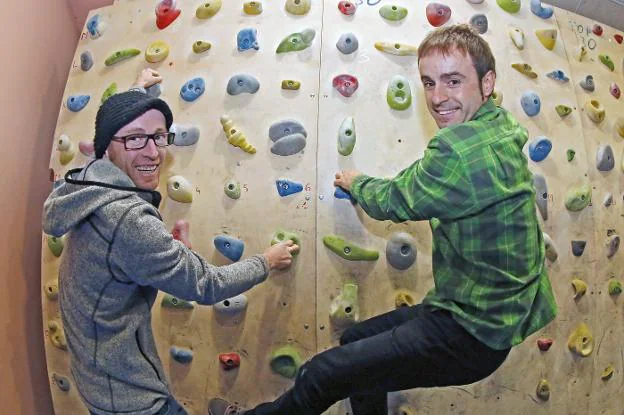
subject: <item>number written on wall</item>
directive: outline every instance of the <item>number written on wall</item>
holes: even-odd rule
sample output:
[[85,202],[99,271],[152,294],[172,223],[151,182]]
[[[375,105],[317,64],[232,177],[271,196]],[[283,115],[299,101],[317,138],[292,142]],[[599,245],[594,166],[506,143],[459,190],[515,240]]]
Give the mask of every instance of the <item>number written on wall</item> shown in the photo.
[[593,36],[593,31],[587,26],[582,25],[571,19],[569,19],[569,28],[575,35],[578,41],[584,46],[591,50],[595,49],[598,44]]

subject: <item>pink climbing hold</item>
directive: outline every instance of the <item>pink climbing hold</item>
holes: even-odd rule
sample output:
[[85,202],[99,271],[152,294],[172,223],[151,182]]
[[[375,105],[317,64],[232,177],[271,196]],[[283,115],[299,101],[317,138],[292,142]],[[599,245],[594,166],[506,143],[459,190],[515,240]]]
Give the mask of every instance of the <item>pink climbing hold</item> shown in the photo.
[[223,369],[227,371],[227,370],[231,370],[236,368],[240,366],[240,355],[234,351],[230,353],[225,353],[219,354],[219,360]]
[[95,152],[94,147],[94,143],[91,141],[80,141],[78,144],[79,150],[82,154],[88,157],[93,157]]
[[615,82],[610,85],[610,93],[617,99],[619,99],[621,95],[621,91],[618,85]]
[[341,1],[338,3],[338,7],[339,11],[345,15],[351,15],[355,14],[357,8],[356,4],[350,1]]
[[426,15],[427,19],[432,26],[437,27],[441,26],[449,21],[452,13],[450,7],[439,3],[429,3],[426,8]]
[[592,32],[597,36],[601,36],[603,32],[603,30],[602,26],[598,24],[594,24],[593,29],[592,27]]
[[180,14],[182,10],[176,8],[176,0],[163,0],[158,3],[155,10],[156,16],[156,24],[159,29],[164,29],[170,25],[174,21],[175,21]]
[[553,340],[549,338],[539,338],[537,341],[538,348],[542,351],[547,351],[552,346],[553,342]]
[[190,233],[190,226],[187,220],[177,220],[171,232],[174,239],[179,241],[183,243],[187,248],[192,249],[192,244],[191,244],[189,235]]
[[339,93],[345,97],[350,97],[358,89],[359,83],[357,78],[351,75],[347,74],[342,74],[335,77],[332,82],[333,86]]

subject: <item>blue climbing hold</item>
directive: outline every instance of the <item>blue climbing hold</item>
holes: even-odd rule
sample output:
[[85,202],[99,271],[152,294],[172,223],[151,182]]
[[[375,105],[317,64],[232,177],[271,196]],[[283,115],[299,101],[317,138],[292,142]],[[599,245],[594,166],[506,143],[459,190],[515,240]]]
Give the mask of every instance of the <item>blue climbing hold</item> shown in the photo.
[[297,193],[303,191],[303,185],[286,179],[277,179],[276,182],[277,190],[280,196],[283,197]]
[[92,39],[99,38],[103,34],[105,27],[101,15],[97,14],[89,19],[86,26],[89,33]]
[[241,52],[252,49],[259,50],[259,45],[257,39],[257,30],[252,28],[246,28],[248,29],[243,29],[238,33],[237,37],[237,41],[238,51]]
[[175,346],[171,346],[170,351],[171,357],[175,360],[180,363],[186,364],[191,362],[193,358],[193,351],[189,349],[181,347]]
[[536,162],[542,161],[547,157],[550,152],[552,148],[552,142],[547,138],[543,136],[539,136],[530,144],[529,149],[529,155],[531,159]]
[[540,98],[536,92],[532,91],[527,91],[522,94],[521,100],[521,105],[523,109],[528,116],[533,116],[537,115],[540,111],[541,107],[541,102]]
[[569,82],[569,79],[562,70],[554,70],[554,71],[547,73],[546,76],[554,80],[556,80],[562,82]]
[[200,77],[189,80],[185,83],[180,90],[180,94],[183,100],[188,102],[192,102],[198,98],[204,93],[205,89],[205,81]]
[[532,13],[539,17],[543,19],[547,19],[551,17],[553,13],[554,12],[552,7],[544,7],[542,4],[541,0],[531,0],[530,7]]
[[216,249],[223,255],[229,259],[234,262],[238,261],[241,257],[243,253],[244,249],[244,241],[231,237],[227,235],[219,235],[214,238],[214,244]]
[[340,187],[336,187],[334,193],[334,197],[338,199],[345,199],[355,203],[355,201],[350,193],[346,191]]
[[90,95],[77,95],[75,96],[71,96],[68,98],[66,103],[69,110],[73,112],[77,112],[83,109],[88,103],[90,99]]

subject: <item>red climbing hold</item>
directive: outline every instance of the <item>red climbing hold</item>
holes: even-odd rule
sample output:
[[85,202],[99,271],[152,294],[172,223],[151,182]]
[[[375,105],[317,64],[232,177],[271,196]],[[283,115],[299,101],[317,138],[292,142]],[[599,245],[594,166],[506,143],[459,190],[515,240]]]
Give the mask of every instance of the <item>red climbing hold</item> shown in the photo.
[[624,40],[624,38],[622,34],[616,34],[615,33],[614,38],[618,44],[622,44]]
[[553,342],[553,340],[549,338],[539,338],[537,341],[538,348],[542,351],[547,351],[552,346]]
[[347,15],[353,15],[356,11],[356,4],[350,1],[340,1],[338,4],[338,8],[342,14]]
[[602,26],[598,24],[594,24],[592,31],[595,35],[600,36],[602,35],[603,31],[603,30]]
[[450,19],[451,15],[451,10],[448,6],[438,3],[429,3],[426,8],[426,15],[427,19],[432,26],[438,27],[446,23]]
[[157,6],[155,11],[156,15],[156,24],[158,28],[162,30],[169,26],[173,21],[175,21],[180,14],[182,10],[176,8],[176,0],[162,0]]
[[617,99],[619,99],[621,95],[621,92],[619,87],[615,82],[610,85],[610,93]]
[[225,353],[219,354],[219,360],[223,369],[227,371],[227,370],[231,370],[236,368],[240,366],[240,354],[233,352],[231,353]]
[[334,88],[338,90],[339,93],[345,97],[350,97],[358,88],[359,84],[357,78],[351,75],[346,74],[342,74],[335,77],[332,83]]

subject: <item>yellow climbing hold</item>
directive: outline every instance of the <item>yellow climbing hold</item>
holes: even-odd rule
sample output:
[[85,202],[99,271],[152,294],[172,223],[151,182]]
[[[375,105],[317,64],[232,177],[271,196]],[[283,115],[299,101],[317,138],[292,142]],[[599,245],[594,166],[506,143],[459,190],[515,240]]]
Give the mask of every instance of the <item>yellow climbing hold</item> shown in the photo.
[[245,135],[234,126],[233,122],[227,115],[223,115],[220,120],[220,121],[225,132],[229,143],[232,145],[240,148],[244,151],[251,154],[256,154],[256,148],[247,142]]
[[543,46],[549,50],[553,50],[556,42],[557,36],[557,31],[554,29],[541,29],[535,31],[536,35]]
[[67,350],[67,345],[65,335],[62,327],[60,323],[55,320],[50,320],[48,323],[48,335],[52,344],[56,347],[62,350]]
[[67,135],[64,134],[59,137],[57,144],[57,149],[60,154],[59,160],[62,165],[68,164],[74,157],[76,153],[76,147],[71,141]]
[[56,300],[58,297],[58,281],[56,278],[55,280],[47,282],[44,286],[44,292],[46,296],[49,300]]
[[612,376],[614,373],[614,369],[612,365],[610,364],[605,368],[601,374],[601,379],[605,381],[609,380]]
[[162,61],[167,58],[170,50],[169,45],[165,42],[160,40],[152,43],[146,48],[145,53],[145,58],[147,62],[153,63],[157,63]]
[[577,354],[582,357],[587,357],[592,353],[594,345],[594,339],[592,335],[589,330],[588,326],[584,323],[580,323],[574,330],[569,337],[568,342],[568,346],[569,350]]
[[394,55],[401,56],[416,56],[418,53],[418,48],[415,46],[400,43],[396,42],[383,42],[379,41],[375,42],[374,46],[377,50]]
[[172,176],[167,183],[167,192],[169,197],[174,200],[181,203],[191,203],[193,199],[193,188],[191,184],[184,177],[180,176]]
[[309,12],[311,7],[310,0],[287,0],[285,4],[285,8],[287,12],[296,15],[304,15]]
[[196,17],[200,19],[207,19],[214,16],[220,9],[222,5],[222,0],[209,0],[199,6],[196,11]]
[[511,66],[519,72],[528,77],[532,79],[536,78],[539,76],[532,69],[531,65],[523,63],[515,63],[511,65]]
[[539,399],[545,401],[549,400],[550,394],[550,387],[549,383],[546,379],[542,379],[538,384],[536,390],[536,394]]
[[194,53],[198,54],[206,51],[210,49],[211,47],[211,43],[206,41],[199,40],[194,42],[192,48]]
[[524,32],[518,27],[514,26],[510,26],[508,30],[508,34],[513,43],[517,48],[517,49],[522,50],[524,47]]
[[495,104],[495,105],[500,106],[502,105],[503,97],[503,93],[500,91],[493,91],[491,97]]
[[332,302],[330,306],[330,319],[333,324],[340,327],[350,325],[359,321],[358,287],[357,284],[351,283],[345,283],[341,292]]
[[590,99],[586,101],[584,107],[585,111],[590,119],[595,123],[601,123],[604,119],[606,114],[605,109],[599,101],[594,99]]
[[395,308],[406,307],[412,306],[416,304],[416,302],[413,296],[409,291],[405,290],[398,290],[395,296]]
[[581,45],[577,48],[576,52],[575,57],[578,62],[582,61],[585,56],[586,58],[587,52],[588,54],[587,49],[585,46]]
[[615,125],[616,130],[621,137],[624,138],[624,118],[621,117],[616,120],[614,125]]
[[299,90],[301,85],[301,81],[289,80],[283,80],[281,84],[281,88],[285,90]]
[[580,298],[586,293],[587,289],[587,285],[583,280],[576,278],[571,281],[574,291],[574,299],[578,299]]
[[244,3],[243,8],[244,13],[248,14],[249,15],[257,15],[261,14],[263,10],[262,5],[262,3],[258,1],[252,1]]

